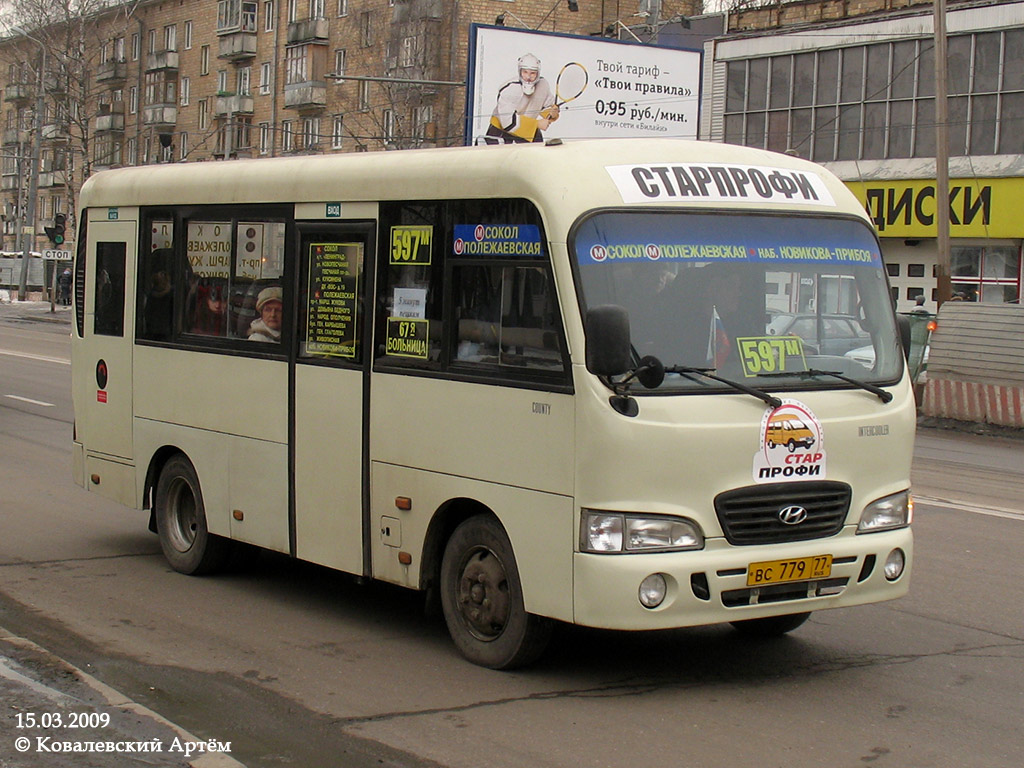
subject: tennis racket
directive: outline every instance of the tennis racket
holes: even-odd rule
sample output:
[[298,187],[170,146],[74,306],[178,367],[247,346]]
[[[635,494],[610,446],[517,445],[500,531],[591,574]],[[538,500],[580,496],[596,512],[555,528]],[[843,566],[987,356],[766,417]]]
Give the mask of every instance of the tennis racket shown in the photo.
[[560,106],[577,98],[586,90],[589,81],[589,77],[586,68],[581,64],[574,61],[563,66],[556,80],[555,94],[556,98],[555,102],[556,106]]

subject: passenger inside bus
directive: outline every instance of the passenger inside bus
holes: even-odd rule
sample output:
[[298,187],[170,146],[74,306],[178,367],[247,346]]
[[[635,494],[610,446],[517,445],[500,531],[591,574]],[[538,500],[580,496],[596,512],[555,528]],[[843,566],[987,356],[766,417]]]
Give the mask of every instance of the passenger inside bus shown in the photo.
[[262,289],[257,298],[256,310],[259,315],[257,319],[253,320],[249,328],[248,337],[249,341],[274,342],[280,342],[283,312],[282,290],[280,286],[273,286]]
[[226,336],[227,302],[227,280],[215,278],[201,278],[196,288],[194,319],[191,325],[191,332],[197,334],[222,337]]
[[140,337],[158,341],[169,341],[172,335],[174,306],[173,285],[171,277],[173,270],[174,253],[170,248],[153,250],[144,268],[148,273],[142,316],[143,326]]

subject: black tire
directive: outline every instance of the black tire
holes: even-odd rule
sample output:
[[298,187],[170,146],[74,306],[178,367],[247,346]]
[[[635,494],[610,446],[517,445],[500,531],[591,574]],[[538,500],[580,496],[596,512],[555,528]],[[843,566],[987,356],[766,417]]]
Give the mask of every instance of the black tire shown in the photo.
[[787,444],[787,447],[790,453],[794,452],[796,448],[796,444],[793,439],[790,439]]
[[478,515],[461,523],[447,542],[442,560],[440,584],[442,608],[452,640],[462,655],[475,664],[494,669],[509,669],[526,665],[538,658],[550,640],[552,621],[525,612],[521,585],[510,541],[501,524],[490,515]]
[[732,626],[741,633],[750,637],[767,638],[780,636],[794,630],[804,624],[810,616],[810,612],[731,622]]
[[155,517],[159,539],[165,558],[174,570],[184,574],[197,575],[214,572],[224,564],[229,550],[229,541],[208,532],[204,506],[198,477],[190,461],[182,453],[169,458],[162,470],[157,483],[155,499]]

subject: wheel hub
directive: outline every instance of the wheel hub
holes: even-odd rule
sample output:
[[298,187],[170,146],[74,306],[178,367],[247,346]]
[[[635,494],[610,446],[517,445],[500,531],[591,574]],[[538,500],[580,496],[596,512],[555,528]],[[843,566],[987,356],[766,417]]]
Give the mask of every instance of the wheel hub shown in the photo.
[[506,572],[499,558],[490,549],[477,549],[467,559],[459,582],[458,603],[461,616],[474,636],[484,640],[492,640],[500,636],[508,620],[510,608]]

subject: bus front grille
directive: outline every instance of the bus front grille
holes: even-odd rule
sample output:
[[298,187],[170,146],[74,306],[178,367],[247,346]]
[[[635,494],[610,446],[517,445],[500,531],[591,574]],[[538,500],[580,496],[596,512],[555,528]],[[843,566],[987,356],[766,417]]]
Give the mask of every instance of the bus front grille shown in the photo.
[[849,580],[845,578],[834,578],[824,580],[781,584],[724,591],[721,596],[722,604],[727,607],[737,607],[839,595],[844,591]]
[[844,483],[828,481],[767,484],[742,488],[724,492],[715,497],[714,504],[717,516],[726,539],[732,545],[750,545],[778,543],[828,537],[839,532],[848,514],[852,492],[850,486]]

